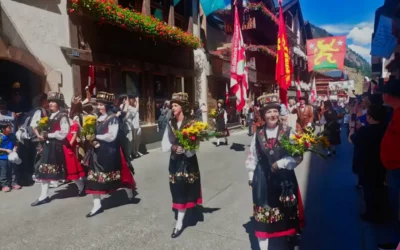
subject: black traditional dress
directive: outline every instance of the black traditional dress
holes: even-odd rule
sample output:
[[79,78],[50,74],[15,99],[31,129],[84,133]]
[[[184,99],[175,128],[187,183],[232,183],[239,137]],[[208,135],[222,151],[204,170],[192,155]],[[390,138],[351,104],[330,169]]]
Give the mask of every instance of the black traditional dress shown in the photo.
[[66,147],[69,143],[67,137],[70,127],[69,123],[69,119],[65,113],[58,111],[59,112],[52,113],[48,121],[48,138],[43,145],[43,149],[41,158],[41,162],[38,169],[38,180],[52,181],[62,180],[66,178],[67,171],[66,170],[66,162],[65,157],[66,151]]
[[324,111],[323,117],[323,121],[324,119],[326,120],[322,123],[326,123],[324,127],[325,132],[331,145],[340,145],[341,143],[341,128],[339,123],[338,122],[339,119],[338,114],[335,110],[331,109]]
[[[259,128],[253,138],[249,154],[246,162],[252,187],[253,205],[253,213],[255,220],[255,234],[257,238],[269,238],[293,235],[302,227],[303,215],[303,209],[298,185],[294,169],[301,161],[288,156],[286,151],[280,145],[280,138],[283,136],[290,136],[292,128],[285,131],[282,126],[278,126],[274,129],[266,129],[265,125]],[[275,172],[271,172],[271,167],[276,161],[280,169]]]
[[[183,154],[176,154],[172,150],[169,163],[169,177],[170,189],[172,197],[173,209],[181,210],[195,207],[202,204],[202,196],[200,174],[196,152],[192,152],[188,151]],[[182,124],[178,124],[176,119],[174,117],[170,122],[163,136],[162,147],[163,152],[170,152],[173,145],[179,145],[174,133],[175,130],[182,130],[187,122],[187,120],[183,120]]]
[[217,132],[216,136],[217,138],[221,138],[229,136],[229,132],[226,126],[227,120],[227,115],[226,111],[222,108],[221,109],[217,109],[216,122],[216,132]]
[[89,150],[88,155],[89,170],[85,184],[86,184],[86,192],[90,194],[104,194],[112,192],[122,187],[131,188],[135,188],[135,183],[133,177],[130,172],[122,152],[117,135],[118,135],[119,124],[118,119],[114,114],[107,114],[98,118],[96,128],[96,139],[99,143],[99,147]]

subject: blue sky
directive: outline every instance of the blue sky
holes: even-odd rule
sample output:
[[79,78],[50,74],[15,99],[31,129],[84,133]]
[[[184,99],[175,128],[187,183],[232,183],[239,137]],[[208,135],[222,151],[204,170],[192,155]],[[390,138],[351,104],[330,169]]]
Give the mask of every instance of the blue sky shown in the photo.
[[300,0],[302,10],[304,19],[309,21],[314,24],[325,29],[329,32],[335,35],[346,35],[349,47],[365,58],[370,62],[370,49],[371,37],[373,30],[375,11],[377,8],[383,5],[384,0],[332,0],[328,1],[314,0]]

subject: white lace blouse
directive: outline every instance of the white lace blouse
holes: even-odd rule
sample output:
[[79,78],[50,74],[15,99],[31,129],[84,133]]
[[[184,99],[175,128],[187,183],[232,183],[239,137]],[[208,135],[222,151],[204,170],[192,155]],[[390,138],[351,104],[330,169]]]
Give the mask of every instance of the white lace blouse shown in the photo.
[[[257,153],[256,146],[256,135],[254,135],[251,142],[250,149],[245,165],[249,173],[249,180],[253,180],[253,175],[259,160]],[[287,156],[277,161],[277,164],[280,169],[287,169],[291,170],[293,169],[298,165],[296,161],[293,157]],[[277,138],[278,131],[278,127],[272,129],[268,128],[266,129],[266,133],[269,139],[270,138]],[[293,133],[293,130],[291,130],[291,134],[290,137]]]

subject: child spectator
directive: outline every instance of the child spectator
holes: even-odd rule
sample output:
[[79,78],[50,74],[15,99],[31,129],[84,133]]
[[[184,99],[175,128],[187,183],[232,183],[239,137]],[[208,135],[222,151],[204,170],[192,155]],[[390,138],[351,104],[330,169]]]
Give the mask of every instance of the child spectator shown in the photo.
[[12,123],[5,121],[0,121],[0,184],[3,192],[7,192],[11,191],[10,187],[13,187],[13,189],[19,189],[22,187],[17,184],[17,179],[16,166],[8,160],[9,155],[16,151],[16,140],[15,136],[12,132]]

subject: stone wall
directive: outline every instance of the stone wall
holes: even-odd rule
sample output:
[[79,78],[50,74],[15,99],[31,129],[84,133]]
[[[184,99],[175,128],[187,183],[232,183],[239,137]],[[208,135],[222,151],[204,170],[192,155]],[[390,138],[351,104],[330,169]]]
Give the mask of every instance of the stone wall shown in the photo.
[[[8,49],[18,50],[18,54],[28,55],[34,58],[42,67],[44,77],[46,86],[43,88],[45,91],[54,90],[63,92],[67,101],[71,99],[73,94],[72,81],[72,73],[71,68],[60,49],[60,46],[70,47],[69,22],[69,17],[67,13],[67,0],[43,0],[39,1],[25,0],[16,1],[12,0],[1,0],[0,4],[1,10],[1,30],[2,36],[6,37]],[[15,62],[29,68],[30,63],[20,58]]]

